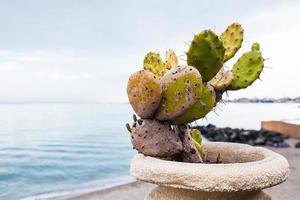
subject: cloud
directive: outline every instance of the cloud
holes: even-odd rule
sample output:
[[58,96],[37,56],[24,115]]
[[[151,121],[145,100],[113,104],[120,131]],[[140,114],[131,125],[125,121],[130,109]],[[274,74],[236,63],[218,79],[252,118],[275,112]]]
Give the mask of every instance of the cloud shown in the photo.
[[[37,13],[19,10],[15,15],[9,14],[9,22],[0,19],[0,23],[4,28],[0,35],[1,46],[0,53],[0,101],[54,101],[97,102],[122,102],[127,101],[126,88],[127,81],[130,74],[142,68],[143,58],[147,51],[156,50],[162,54],[171,47],[179,56],[189,47],[184,43],[192,38],[193,33],[205,28],[214,28],[217,33],[221,33],[227,24],[239,20],[245,28],[245,42],[237,57],[250,48],[252,42],[259,41],[265,57],[270,57],[266,64],[273,69],[265,69],[261,77],[263,82],[258,81],[245,90],[230,93],[230,98],[241,97],[263,97],[300,96],[300,92],[297,88],[300,84],[298,76],[299,72],[298,49],[300,45],[300,27],[298,22],[300,5],[296,3],[285,2],[285,4],[263,4],[259,3],[255,9],[245,9],[246,3],[231,2],[228,6],[220,6],[218,1],[202,6],[199,12],[195,12],[199,6],[188,4],[183,5],[164,3],[147,2],[147,7],[142,3],[130,3],[130,7],[125,10],[120,5],[112,4],[92,6],[91,4],[81,5],[76,5],[74,9],[59,9],[56,13],[54,22],[48,10],[38,10]],[[24,24],[21,31],[14,26],[19,20]],[[114,16],[109,16],[111,8],[120,11]],[[98,8],[108,8],[104,12],[99,12]],[[226,65],[232,66],[234,59]],[[37,19],[36,14],[42,15]]]

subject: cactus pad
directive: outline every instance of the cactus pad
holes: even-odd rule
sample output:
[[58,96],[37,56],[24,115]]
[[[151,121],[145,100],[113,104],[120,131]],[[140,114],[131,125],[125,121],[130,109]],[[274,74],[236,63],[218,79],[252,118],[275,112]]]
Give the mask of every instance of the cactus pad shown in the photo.
[[154,74],[159,77],[163,76],[166,70],[165,66],[164,65],[163,61],[161,57],[158,53],[152,52],[148,52],[144,59],[144,69],[147,70],[151,71]]
[[202,81],[201,76],[197,70],[193,67],[189,66],[181,66],[168,71],[161,79],[161,83],[163,92],[162,93],[162,100],[156,114],[156,119],[163,121],[173,119],[183,113],[194,104],[198,101],[202,92]]
[[233,71],[232,72],[234,76],[233,80],[229,86],[228,89],[232,90],[236,90],[245,88],[251,85],[254,81],[258,79],[261,72],[262,72],[264,65],[264,58],[263,58],[261,53],[259,50],[259,44],[255,42],[252,46],[252,50],[242,55],[234,65],[231,71]]
[[224,58],[225,50],[222,43],[214,32],[210,30],[205,30],[194,36],[194,38],[191,44],[187,53],[187,61],[188,65],[196,67],[199,71],[202,77],[203,81],[208,81],[214,77],[220,69],[222,67]]
[[171,69],[178,66],[178,59],[174,51],[170,50],[169,49],[166,53],[166,56],[165,67],[170,70]]
[[141,120],[141,118],[132,129],[131,140],[133,146],[139,153],[143,153],[145,155],[157,157],[166,157],[175,155],[181,152],[183,148],[182,143],[179,137],[171,127],[167,123],[163,123],[155,120]]
[[201,132],[197,129],[190,129],[190,134],[192,138],[196,148],[198,151],[201,157],[204,158],[205,156],[205,152],[202,146],[201,147],[202,143],[202,137]]
[[215,105],[216,101],[216,94],[212,86],[203,84],[203,88],[202,93],[199,101],[194,104],[193,106],[186,110],[186,112],[179,116],[174,120],[172,122],[175,124],[182,124],[189,123],[195,120],[205,117],[207,113],[211,111]]
[[160,82],[156,76],[151,72],[149,71],[143,70],[135,73],[130,76],[127,87],[127,92],[130,103],[132,106],[135,112],[142,118],[150,118],[159,106],[161,99],[162,88],[161,87]]
[[225,52],[224,61],[225,62],[234,56],[236,53],[241,47],[243,40],[243,35],[244,31],[242,27],[239,23],[234,23],[230,25],[229,25],[225,31],[220,35],[220,39],[222,42],[226,50]]
[[198,143],[201,145],[202,143],[202,137],[201,132],[197,129],[190,129],[190,133],[192,138]]
[[214,78],[209,81],[209,84],[213,86],[215,90],[221,91],[226,89],[229,86],[233,79],[233,75],[231,71],[226,71],[222,68],[216,75]]

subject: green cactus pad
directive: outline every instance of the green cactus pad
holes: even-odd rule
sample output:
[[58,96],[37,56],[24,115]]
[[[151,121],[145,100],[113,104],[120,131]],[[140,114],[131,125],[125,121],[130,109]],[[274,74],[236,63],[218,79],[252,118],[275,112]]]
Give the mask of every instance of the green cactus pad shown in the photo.
[[202,92],[202,81],[200,73],[194,67],[188,66],[180,66],[167,72],[161,79],[162,91],[163,89],[162,96],[162,100],[156,114],[156,119],[163,121],[173,119],[183,113],[200,99],[200,96]]
[[234,56],[236,53],[241,47],[243,40],[243,35],[244,31],[242,27],[239,23],[234,23],[230,25],[229,25],[225,31],[220,35],[220,40],[222,41],[223,45],[225,48],[226,49],[224,57],[224,62],[225,62]]
[[199,101],[195,103],[192,107],[186,110],[186,112],[179,116],[174,120],[172,122],[175,124],[182,124],[189,123],[198,119],[205,117],[207,113],[211,111],[215,105],[216,99],[216,95],[214,90],[212,86],[204,84],[203,87],[201,96]]
[[226,89],[229,86],[233,79],[233,75],[231,71],[226,71],[222,68],[217,74],[214,78],[209,81],[209,84],[213,86],[215,90],[222,91]]
[[188,65],[196,67],[199,71],[202,77],[203,81],[208,81],[214,77],[220,69],[222,67],[224,58],[225,50],[222,43],[214,32],[210,30],[205,30],[194,36],[194,38],[191,44],[187,53],[187,61]]
[[161,57],[158,53],[154,52],[148,52],[144,59],[144,69],[147,70],[151,71],[154,74],[159,77],[163,76],[166,70],[165,66],[164,65],[163,61]]
[[178,66],[178,59],[174,51],[170,50],[169,49],[166,53],[166,56],[165,67],[170,70],[171,69]]
[[190,132],[191,136],[195,141],[201,145],[202,143],[202,136],[201,132],[197,129],[191,129]]
[[231,71],[233,71],[232,72],[234,76],[233,80],[227,89],[231,90],[235,90],[247,88],[249,86],[256,80],[259,78],[261,72],[262,72],[264,65],[264,58],[263,58],[261,53],[259,50],[259,44],[255,42],[252,46],[252,50],[242,55],[234,65]]
[[201,147],[202,141],[202,137],[201,132],[197,129],[190,129],[190,131],[189,132],[191,136],[197,150],[202,158],[206,157],[205,156],[205,152],[202,146]]
[[158,107],[160,103],[162,90],[159,79],[151,72],[146,70],[141,70],[131,75],[127,86],[127,92],[130,104],[131,104],[135,112],[142,118],[151,118]]

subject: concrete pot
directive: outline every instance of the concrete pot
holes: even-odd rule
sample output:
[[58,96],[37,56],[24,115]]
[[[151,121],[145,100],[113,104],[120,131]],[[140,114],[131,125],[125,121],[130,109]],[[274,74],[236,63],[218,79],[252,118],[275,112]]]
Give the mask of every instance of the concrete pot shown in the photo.
[[215,160],[220,153],[222,164],[202,164],[168,161],[139,154],[134,157],[131,163],[131,174],[139,180],[159,185],[151,191],[149,195],[144,198],[147,200],[202,200],[211,199],[209,200],[223,199],[227,200],[240,199],[246,200],[251,199],[257,199],[261,200],[270,199],[272,198],[261,190],[284,182],[287,179],[289,171],[289,165],[286,159],[282,156],[265,148],[252,146],[243,144],[219,142],[210,142],[202,144],[206,152],[208,160]]

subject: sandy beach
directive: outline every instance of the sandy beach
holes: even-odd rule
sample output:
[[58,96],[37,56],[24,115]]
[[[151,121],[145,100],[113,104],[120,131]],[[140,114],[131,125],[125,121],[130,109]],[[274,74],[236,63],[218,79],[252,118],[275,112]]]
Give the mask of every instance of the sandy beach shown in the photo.
[[[294,200],[300,197],[300,192],[300,149],[294,148],[295,139],[287,141],[292,145],[290,148],[269,148],[281,154],[287,158],[289,162],[290,166],[290,175],[287,181],[279,185],[272,188],[267,189],[264,191],[272,196],[274,200],[283,200],[281,199],[290,200]],[[76,195],[70,195],[54,199],[57,200],[139,200],[143,199],[146,194],[151,191],[151,190],[155,185],[138,181],[134,182],[115,187],[84,194]]]

